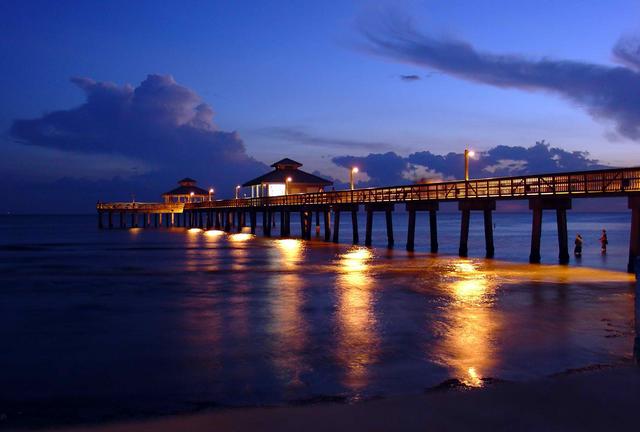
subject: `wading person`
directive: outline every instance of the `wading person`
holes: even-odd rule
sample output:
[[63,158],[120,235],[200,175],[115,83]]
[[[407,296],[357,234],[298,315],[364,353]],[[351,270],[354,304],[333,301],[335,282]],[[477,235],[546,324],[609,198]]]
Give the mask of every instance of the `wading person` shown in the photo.
[[582,253],[583,239],[580,234],[577,234],[575,241],[574,255],[577,257],[580,257]]
[[607,234],[605,229],[603,229],[602,232],[602,234],[599,240],[600,240],[601,248],[601,253],[606,255],[608,242]]

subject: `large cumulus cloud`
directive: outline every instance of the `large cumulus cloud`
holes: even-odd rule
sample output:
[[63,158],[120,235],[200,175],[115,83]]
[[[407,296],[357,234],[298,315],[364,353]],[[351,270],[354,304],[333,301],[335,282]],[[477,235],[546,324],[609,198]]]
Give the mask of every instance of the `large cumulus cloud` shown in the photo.
[[77,189],[79,182],[100,191],[108,197],[114,197],[119,192],[104,185],[115,185],[125,192],[124,199],[129,198],[129,192],[139,191],[143,199],[158,199],[160,193],[172,187],[177,178],[188,176],[199,179],[204,187],[214,185],[221,192],[233,190],[233,185],[264,171],[267,167],[247,155],[245,147],[237,133],[218,130],[213,121],[213,110],[192,90],[179,84],[170,75],[150,75],[136,87],[96,81],[88,78],[73,78],[71,82],[84,91],[87,100],[81,105],[72,109],[55,111],[34,119],[15,120],[8,133],[13,140],[26,145],[58,150],[71,155],[89,155],[101,157],[106,161],[114,157],[125,158],[137,166],[126,179],[110,177],[83,182],[74,176],[73,166],[69,166],[66,182],[59,180],[56,187],[62,189],[66,183]]
[[[335,157],[331,160],[339,166],[346,168],[356,166],[369,177],[367,182],[360,182],[359,186],[374,186],[406,184],[415,182],[434,181],[464,178],[464,154],[451,152],[443,155],[435,154],[429,151],[422,151],[403,156],[399,155],[394,152],[382,153],[372,153],[365,156],[343,156]],[[598,161],[590,158],[587,152],[571,152],[552,146],[543,140],[529,147],[500,145],[478,154],[471,162],[471,175],[476,178],[570,171],[588,170],[606,168]]]
[[369,51],[384,57],[433,69],[468,80],[504,88],[549,91],[561,96],[585,109],[595,118],[612,121],[618,134],[634,140],[640,140],[640,45],[637,40],[627,38],[620,41],[613,49],[614,58],[626,66],[612,66],[568,60],[532,59],[517,55],[495,54],[481,51],[465,41],[435,38],[417,31],[409,20],[396,17],[387,20],[381,25],[364,25],[363,30]]

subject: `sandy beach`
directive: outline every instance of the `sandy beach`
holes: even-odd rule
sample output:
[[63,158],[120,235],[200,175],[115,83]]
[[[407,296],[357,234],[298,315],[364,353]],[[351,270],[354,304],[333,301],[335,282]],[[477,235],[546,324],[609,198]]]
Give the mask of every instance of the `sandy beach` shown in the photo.
[[251,431],[260,430],[301,431],[352,430],[375,431],[403,430],[408,431],[428,430],[447,431],[479,430],[496,431],[506,430],[529,431],[592,431],[633,429],[638,423],[637,409],[640,399],[640,368],[632,366],[611,368],[595,366],[586,370],[569,372],[529,382],[508,382],[486,383],[483,388],[450,387],[427,390],[421,394],[373,400],[350,404],[324,403],[302,406],[284,406],[221,410],[181,416],[61,429],[45,429],[49,431],[66,432],[92,431],[97,432],[162,431]]

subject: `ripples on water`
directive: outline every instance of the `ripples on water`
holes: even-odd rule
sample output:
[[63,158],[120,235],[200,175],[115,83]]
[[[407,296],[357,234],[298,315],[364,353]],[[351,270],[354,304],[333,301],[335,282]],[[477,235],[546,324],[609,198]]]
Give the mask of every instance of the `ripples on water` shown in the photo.
[[626,274],[602,269],[529,265],[376,249],[293,239],[265,239],[246,233],[178,229],[158,230],[97,231],[94,218],[55,219],[55,223],[36,225],[4,218],[1,252],[0,331],[4,351],[0,359],[0,399],[27,410],[45,401],[59,412],[74,407],[80,419],[182,411],[214,406],[313,401],[328,398],[358,399],[421,391],[454,377],[471,386],[482,386],[485,378],[528,379],[595,363],[615,363],[629,358],[632,346],[632,278]]

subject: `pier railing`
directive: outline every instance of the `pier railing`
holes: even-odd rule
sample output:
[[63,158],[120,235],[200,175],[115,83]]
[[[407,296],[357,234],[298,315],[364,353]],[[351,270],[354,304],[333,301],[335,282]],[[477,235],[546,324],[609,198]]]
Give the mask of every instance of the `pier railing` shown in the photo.
[[100,202],[96,205],[97,211],[111,211],[115,212],[119,211],[126,212],[171,213],[182,213],[185,205],[184,203],[155,203],[133,202],[118,202],[100,203]]
[[566,173],[491,178],[397,186],[287,195],[271,197],[244,198],[185,204],[185,209],[195,209],[306,205],[364,204],[373,203],[401,203],[413,201],[450,201],[487,198],[504,199],[523,199],[544,196],[558,196],[573,197],[625,195],[634,192],[640,192],[640,167]]

